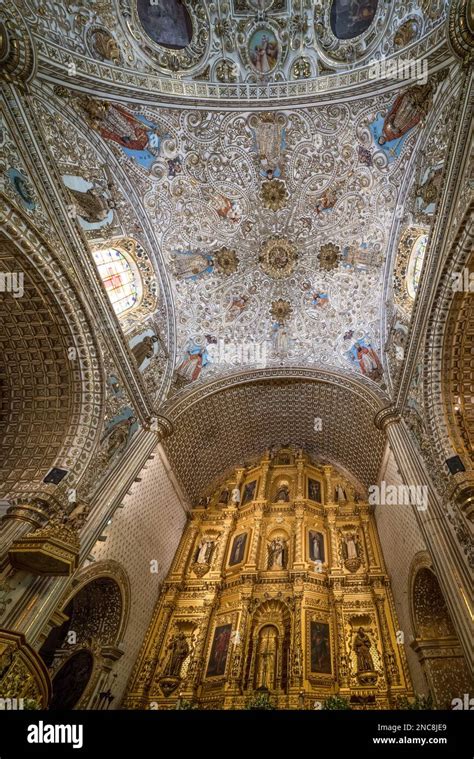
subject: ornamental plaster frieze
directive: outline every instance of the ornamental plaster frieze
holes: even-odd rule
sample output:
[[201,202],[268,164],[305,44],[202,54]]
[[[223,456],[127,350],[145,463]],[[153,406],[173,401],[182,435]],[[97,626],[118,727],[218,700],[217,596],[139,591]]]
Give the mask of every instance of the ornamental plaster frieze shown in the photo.
[[[358,69],[316,78],[291,82],[242,83],[230,84],[199,82],[161,77],[122,68],[87,58],[75,52],[38,36],[34,35],[39,58],[38,78],[51,83],[69,86],[95,96],[128,101],[142,104],[174,107],[184,105],[188,108],[247,109],[261,110],[263,101],[266,109],[319,104],[376,95],[389,89],[395,90],[407,85],[405,80],[374,80],[369,78],[369,66]],[[444,25],[440,25],[410,48],[410,58],[420,60],[427,59],[429,71],[433,73],[447,65],[452,55],[447,45]],[[71,64],[74,64],[74,76],[68,76]],[[403,50],[395,59],[405,57]]]

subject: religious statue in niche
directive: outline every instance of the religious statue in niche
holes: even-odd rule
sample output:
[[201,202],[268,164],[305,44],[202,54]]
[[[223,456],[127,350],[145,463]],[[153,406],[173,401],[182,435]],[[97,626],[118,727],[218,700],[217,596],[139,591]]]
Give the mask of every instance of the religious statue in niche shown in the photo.
[[185,635],[182,631],[173,635],[167,647],[168,657],[163,672],[163,676],[174,677],[180,677],[182,665],[189,653],[189,646]]
[[268,569],[285,569],[287,562],[287,542],[283,537],[279,536],[268,543]]
[[274,501],[275,503],[282,502],[289,502],[290,498],[289,488],[287,482],[282,482],[279,486]]
[[364,630],[363,627],[359,627],[353,642],[353,649],[356,654],[357,660],[357,674],[370,673],[374,672],[374,664],[370,650],[371,648],[371,641],[368,635]]
[[232,490],[231,497],[231,503],[234,505],[239,505],[241,500],[241,496],[239,487],[235,486]]
[[342,549],[345,567],[351,572],[356,572],[361,565],[361,548],[358,536],[356,532],[348,532],[343,536]]
[[277,661],[278,653],[278,629],[272,625],[265,625],[260,631],[258,638],[257,651],[255,685],[256,690],[273,690],[276,686]]
[[325,558],[324,547],[324,538],[321,532],[310,530],[308,535],[309,541],[309,557],[311,561],[316,562],[324,562]]
[[177,631],[171,638],[166,649],[168,655],[161,675],[159,679],[160,688],[165,696],[170,695],[177,687],[180,681],[182,665],[190,653],[190,648],[186,636],[183,631]]
[[210,557],[214,546],[214,542],[208,537],[204,537],[199,544],[197,549],[195,562],[198,564],[209,564]]
[[[218,499],[219,504],[223,504],[227,505],[227,504],[229,500],[230,493],[228,489],[229,488],[224,488],[221,492],[219,496],[219,501]],[[239,490],[239,494],[240,496],[240,492]]]
[[345,489],[339,484],[338,484],[335,489],[335,502],[338,503],[343,503],[347,501],[347,497]]

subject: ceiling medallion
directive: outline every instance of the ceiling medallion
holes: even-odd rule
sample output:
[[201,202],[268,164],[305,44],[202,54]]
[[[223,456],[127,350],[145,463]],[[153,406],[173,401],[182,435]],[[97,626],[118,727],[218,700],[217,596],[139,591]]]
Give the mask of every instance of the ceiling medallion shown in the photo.
[[270,210],[277,211],[281,209],[286,205],[287,193],[285,182],[278,179],[273,179],[262,182],[261,197],[263,205]]
[[289,301],[281,299],[272,302],[270,311],[271,315],[279,324],[283,324],[287,320],[290,315],[292,311],[292,307]]
[[262,270],[269,276],[275,279],[283,279],[290,275],[294,270],[298,256],[296,248],[290,241],[285,238],[277,237],[272,237],[263,244],[260,251],[259,260]]
[[236,255],[236,251],[223,247],[214,254],[214,258],[217,271],[222,274],[229,275],[237,271],[239,260]]
[[329,243],[321,246],[318,256],[320,263],[320,268],[325,271],[330,271],[338,267],[341,255],[340,248],[332,243]]

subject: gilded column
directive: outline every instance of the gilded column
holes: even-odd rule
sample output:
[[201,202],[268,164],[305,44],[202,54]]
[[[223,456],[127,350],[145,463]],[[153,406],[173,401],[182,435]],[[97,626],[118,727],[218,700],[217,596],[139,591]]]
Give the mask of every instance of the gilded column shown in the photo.
[[295,511],[294,529],[295,539],[295,550],[294,563],[293,565],[294,569],[304,569],[305,565],[303,553],[303,543],[302,538],[304,514],[304,503],[295,503],[294,511]]
[[194,691],[200,684],[204,675],[203,669],[205,664],[204,660],[205,646],[210,629],[211,617],[218,604],[218,597],[204,602],[204,614],[200,620],[198,636],[192,658],[189,668],[188,673],[190,684]]
[[340,569],[337,540],[336,519],[335,509],[333,508],[326,513],[326,521],[328,526],[330,547],[331,565],[331,569]]
[[225,509],[225,513],[224,526],[219,539],[216,556],[214,567],[217,571],[222,571],[223,567],[223,563],[228,547],[229,535],[235,524],[238,511],[235,506],[231,506]]
[[389,685],[400,685],[400,674],[398,669],[396,656],[393,647],[385,611],[385,595],[374,594],[374,597],[380,628],[382,632],[383,646],[383,655],[387,681]]
[[379,566],[374,554],[369,528],[369,515],[367,511],[363,511],[360,515],[361,525],[363,533],[364,540],[367,558],[368,556],[369,566],[371,569]]
[[303,644],[302,615],[303,591],[295,588],[294,595],[293,618],[293,639],[292,643],[291,670],[290,674],[291,678],[291,683],[294,688],[299,690],[303,684]]
[[258,500],[262,501],[266,499],[266,487],[268,475],[270,464],[270,458],[269,451],[267,450],[263,459],[261,463],[261,474],[259,486],[258,491]]
[[326,489],[326,494],[325,503],[330,504],[334,504],[334,495],[332,481],[332,477],[333,467],[329,465],[324,465],[322,468],[323,470]]
[[297,488],[296,499],[301,501],[304,497],[304,461],[303,454],[301,450],[299,450],[296,457],[297,473]]
[[252,537],[252,541],[247,564],[248,569],[255,571],[257,567],[257,560],[258,548],[260,540],[263,516],[263,506],[258,503],[255,506],[254,528]]
[[350,659],[347,651],[344,630],[343,603],[343,599],[342,595],[333,593],[333,598],[335,611],[337,650],[338,672],[337,678],[341,688],[348,688],[350,685]]

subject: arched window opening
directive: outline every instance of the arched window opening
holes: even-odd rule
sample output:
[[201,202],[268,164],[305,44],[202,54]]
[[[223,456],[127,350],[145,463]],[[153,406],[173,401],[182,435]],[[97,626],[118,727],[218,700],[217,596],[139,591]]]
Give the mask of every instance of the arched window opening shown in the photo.
[[137,267],[133,261],[119,248],[111,247],[94,251],[94,259],[100,275],[117,316],[122,315],[130,311],[139,304],[142,294],[142,286],[141,277]]
[[427,246],[428,236],[426,233],[418,236],[414,243],[408,264],[407,271],[406,284],[408,293],[411,298],[414,299],[416,295]]

